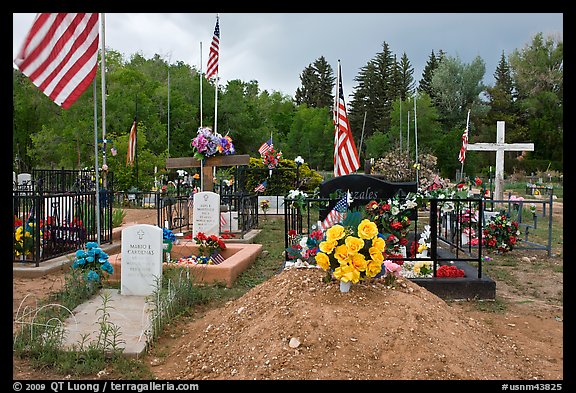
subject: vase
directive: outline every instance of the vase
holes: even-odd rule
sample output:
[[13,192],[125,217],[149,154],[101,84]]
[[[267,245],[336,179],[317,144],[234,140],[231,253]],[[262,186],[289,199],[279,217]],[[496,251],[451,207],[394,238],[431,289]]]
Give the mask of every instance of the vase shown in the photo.
[[350,290],[352,283],[351,281],[346,282],[340,281],[340,292],[346,293]]

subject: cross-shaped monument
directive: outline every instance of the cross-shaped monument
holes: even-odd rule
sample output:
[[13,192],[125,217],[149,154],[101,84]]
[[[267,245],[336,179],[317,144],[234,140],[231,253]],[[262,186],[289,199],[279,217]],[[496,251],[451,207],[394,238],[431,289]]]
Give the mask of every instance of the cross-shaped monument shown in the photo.
[[226,156],[214,156],[206,158],[203,163],[201,161],[194,157],[167,158],[166,165],[166,169],[181,169],[195,167],[202,167],[202,178],[201,191],[210,190],[211,192],[214,183],[213,176],[213,167],[244,165],[248,165],[250,157],[249,155],[230,155]]
[[505,144],[505,121],[497,121],[497,139],[496,143],[482,143],[468,144],[467,150],[476,151],[496,151],[495,180],[495,200],[503,200],[504,172],[504,151],[534,151],[534,143],[523,143]]

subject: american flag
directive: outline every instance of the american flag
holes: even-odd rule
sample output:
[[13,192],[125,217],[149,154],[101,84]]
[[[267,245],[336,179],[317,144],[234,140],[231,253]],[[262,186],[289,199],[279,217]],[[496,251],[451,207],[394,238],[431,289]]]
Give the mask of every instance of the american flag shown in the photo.
[[129,136],[128,143],[127,155],[126,164],[132,166],[134,162],[136,151],[136,143],[137,133],[136,118],[135,118],[132,125]]
[[213,253],[215,254],[211,255],[211,259],[213,263],[211,264],[219,264],[223,262],[225,260],[223,256],[219,253]]
[[334,108],[335,139],[334,142],[335,147],[334,156],[334,176],[346,175],[354,172],[360,168],[359,156],[352,135],[346,109],[343,90],[341,72],[341,67],[339,62],[338,67],[339,67],[337,85],[337,94],[335,95]]
[[466,128],[461,138],[462,140],[462,146],[461,146],[458,158],[459,162],[464,163],[467,149],[468,141],[468,137],[469,119],[470,111],[469,109],[468,114]]
[[227,223],[226,219],[225,218],[225,213],[220,213],[220,223],[221,227],[226,225]]
[[273,149],[273,147],[272,136],[270,139],[262,144],[258,150],[261,156],[263,155],[272,149]]
[[95,76],[97,69],[99,32],[98,19],[98,13],[38,13],[36,18],[14,62],[20,71],[25,75],[47,96],[58,105],[65,109],[69,108],[82,94],[91,83]]
[[266,190],[267,182],[266,180],[256,186],[254,190],[254,192],[262,192]]
[[332,226],[344,220],[348,206],[348,195],[346,194],[340,199],[326,217],[320,224],[320,227],[325,231]]
[[217,17],[212,41],[209,54],[208,62],[207,64],[206,79],[210,79],[213,76],[218,74],[219,47],[220,39],[219,18]]

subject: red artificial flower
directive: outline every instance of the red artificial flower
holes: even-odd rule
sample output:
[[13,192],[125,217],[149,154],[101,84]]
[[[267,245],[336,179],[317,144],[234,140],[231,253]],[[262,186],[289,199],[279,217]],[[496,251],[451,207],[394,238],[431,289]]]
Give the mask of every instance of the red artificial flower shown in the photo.
[[388,204],[386,203],[382,205],[381,208],[382,211],[389,211],[391,210],[391,206]]
[[442,265],[437,269],[436,274],[437,277],[441,277],[454,278],[464,277],[465,275],[464,271],[452,265]]
[[404,246],[408,244],[408,240],[406,238],[402,237],[401,239],[400,237],[399,244],[403,246]]
[[367,204],[366,209],[373,210],[374,210],[378,207],[378,203],[376,201],[372,201]]
[[475,184],[476,186],[480,186],[482,184],[482,180],[478,177],[476,177],[475,180]]
[[18,219],[15,219],[14,224],[15,229],[17,227],[22,226],[23,222],[22,224],[22,220]]
[[458,183],[457,185],[457,189],[458,188],[460,189],[464,187],[464,183]]
[[389,225],[393,228],[391,229],[399,230],[403,228],[403,227],[402,223],[396,221],[392,223]]
[[295,237],[297,234],[296,230],[292,230],[294,229],[288,231],[288,236],[291,237]]

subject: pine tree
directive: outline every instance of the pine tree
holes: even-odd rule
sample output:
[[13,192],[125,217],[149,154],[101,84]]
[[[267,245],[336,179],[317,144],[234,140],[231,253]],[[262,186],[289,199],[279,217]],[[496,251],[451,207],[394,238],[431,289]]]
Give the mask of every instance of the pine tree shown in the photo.
[[295,101],[297,105],[305,104],[309,107],[314,107],[318,108],[327,107],[331,107],[333,103],[333,90],[335,78],[331,67],[323,56],[316,60],[304,69],[300,77],[302,87],[297,88],[295,95]]
[[438,67],[440,63],[445,56],[445,51],[440,50],[438,55],[435,55],[434,51],[432,50],[431,54],[426,64],[422,74],[422,77],[419,83],[418,91],[425,92],[434,100],[434,94],[431,85],[432,81],[433,73]]
[[399,63],[397,63],[397,67],[400,79],[398,90],[399,96],[403,101],[409,96],[413,94],[415,82],[413,77],[414,71],[407,56],[404,51]]

